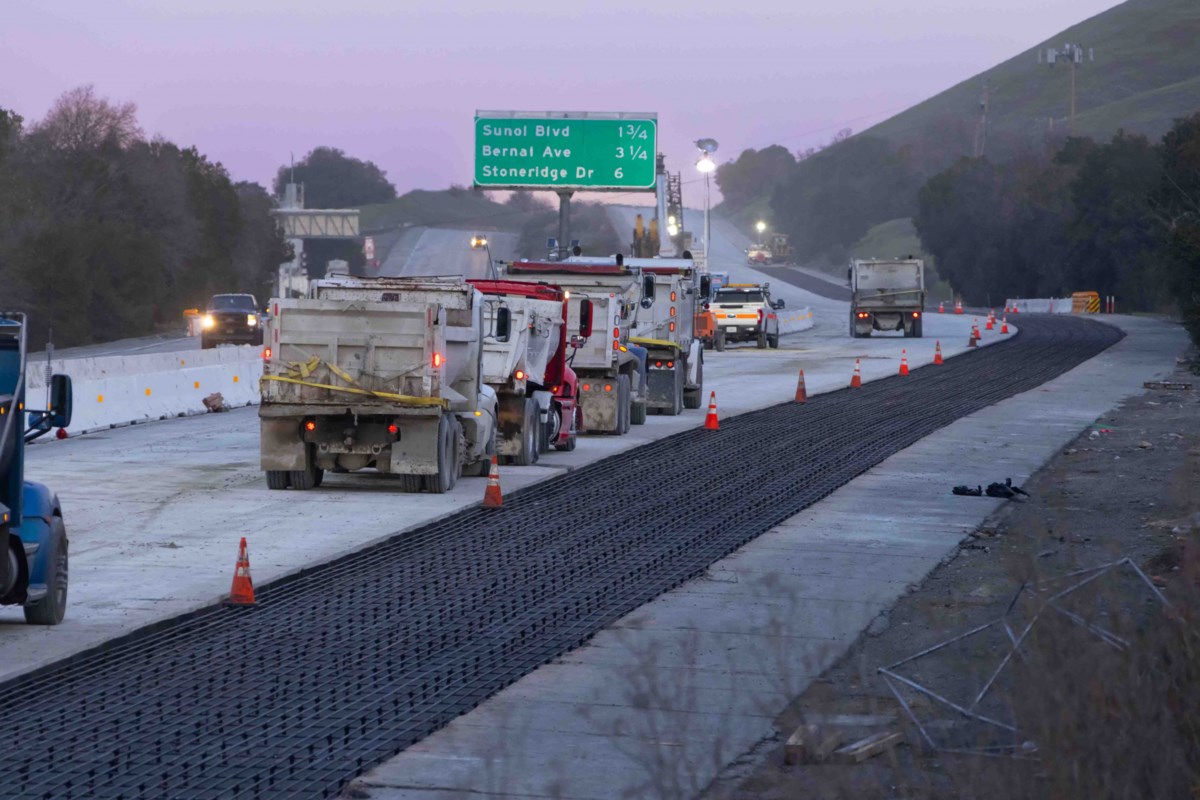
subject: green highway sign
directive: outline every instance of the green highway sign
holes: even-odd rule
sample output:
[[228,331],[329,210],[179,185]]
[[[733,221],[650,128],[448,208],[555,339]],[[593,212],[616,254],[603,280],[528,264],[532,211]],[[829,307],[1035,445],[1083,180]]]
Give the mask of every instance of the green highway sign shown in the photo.
[[488,188],[574,190],[653,190],[656,181],[657,119],[655,114],[610,113],[526,112],[480,112],[475,117],[475,186]]

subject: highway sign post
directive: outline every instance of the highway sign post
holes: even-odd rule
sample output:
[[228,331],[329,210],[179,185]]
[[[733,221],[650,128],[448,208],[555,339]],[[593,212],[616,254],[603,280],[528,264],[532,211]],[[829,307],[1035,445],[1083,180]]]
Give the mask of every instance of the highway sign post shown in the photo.
[[635,113],[477,111],[475,118],[475,187],[491,189],[556,191],[560,199],[560,222],[557,246],[560,257],[565,256],[569,233],[570,198],[574,191],[652,191],[656,188],[657,114]]

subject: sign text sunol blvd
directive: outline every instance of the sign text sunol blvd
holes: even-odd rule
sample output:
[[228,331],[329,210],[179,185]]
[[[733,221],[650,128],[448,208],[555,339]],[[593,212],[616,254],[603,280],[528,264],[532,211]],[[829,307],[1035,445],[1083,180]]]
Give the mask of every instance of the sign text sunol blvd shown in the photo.
[[475,185],[493,188],[537,188],[571,190],[650,189],[655,185],[655,155],[657,151],[657,122],[654,114],[623,114],[478,112],[475,121]]

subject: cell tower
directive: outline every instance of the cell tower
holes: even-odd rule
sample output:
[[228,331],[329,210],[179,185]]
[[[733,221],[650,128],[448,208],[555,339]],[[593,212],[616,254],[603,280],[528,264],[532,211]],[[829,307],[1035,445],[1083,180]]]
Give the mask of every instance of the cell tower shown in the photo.
[[[1045,52],[1046,63],[1052,66],[1059,62],[1065,61],[1069,64],[1070,80],[1070,99],[1069,132],[1073,136],[1075,132],[1076,98],[1076,66],[1084,63],[1085,50],[1082,45],[1071,43],[1064,43],[1061,49],[1055,48],[1048,48]],[[1094,48],[1086,48],[1087,61],[1094,62]],[[1039,48],[1038,55],[1039,63],[1042,63],[1043,52]]]

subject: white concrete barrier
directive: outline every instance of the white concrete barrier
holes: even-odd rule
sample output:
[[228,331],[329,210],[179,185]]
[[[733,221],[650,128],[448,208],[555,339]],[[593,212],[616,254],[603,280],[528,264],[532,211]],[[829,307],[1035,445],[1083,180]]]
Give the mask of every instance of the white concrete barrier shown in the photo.
[[779,321],[779,330],[781,335],[794,333],[814,327],[813,314],[810,308],[806,306],[796,309],[782,309],[775,312]]
[[1061,298],[1021,299],[1006,299],[1006,308],[1017,308],[1019,313],[1037,313],[1070,314],[1072,310],[1072,298]]
[[[74,405],[72,423],[68,430],[74,434],[125,424],[207,412],[202,399],[215,392],[221,393],[227,405],[236,406],[258,403],[260,379],[262,372],[261,347],[237,346],[190,352],[55,360],[50,363],[50,372],[67,374],[72,377]],[[38,408],[43,402],[48,365],[44,361],[28,365],[27,388],[28,404]]]

